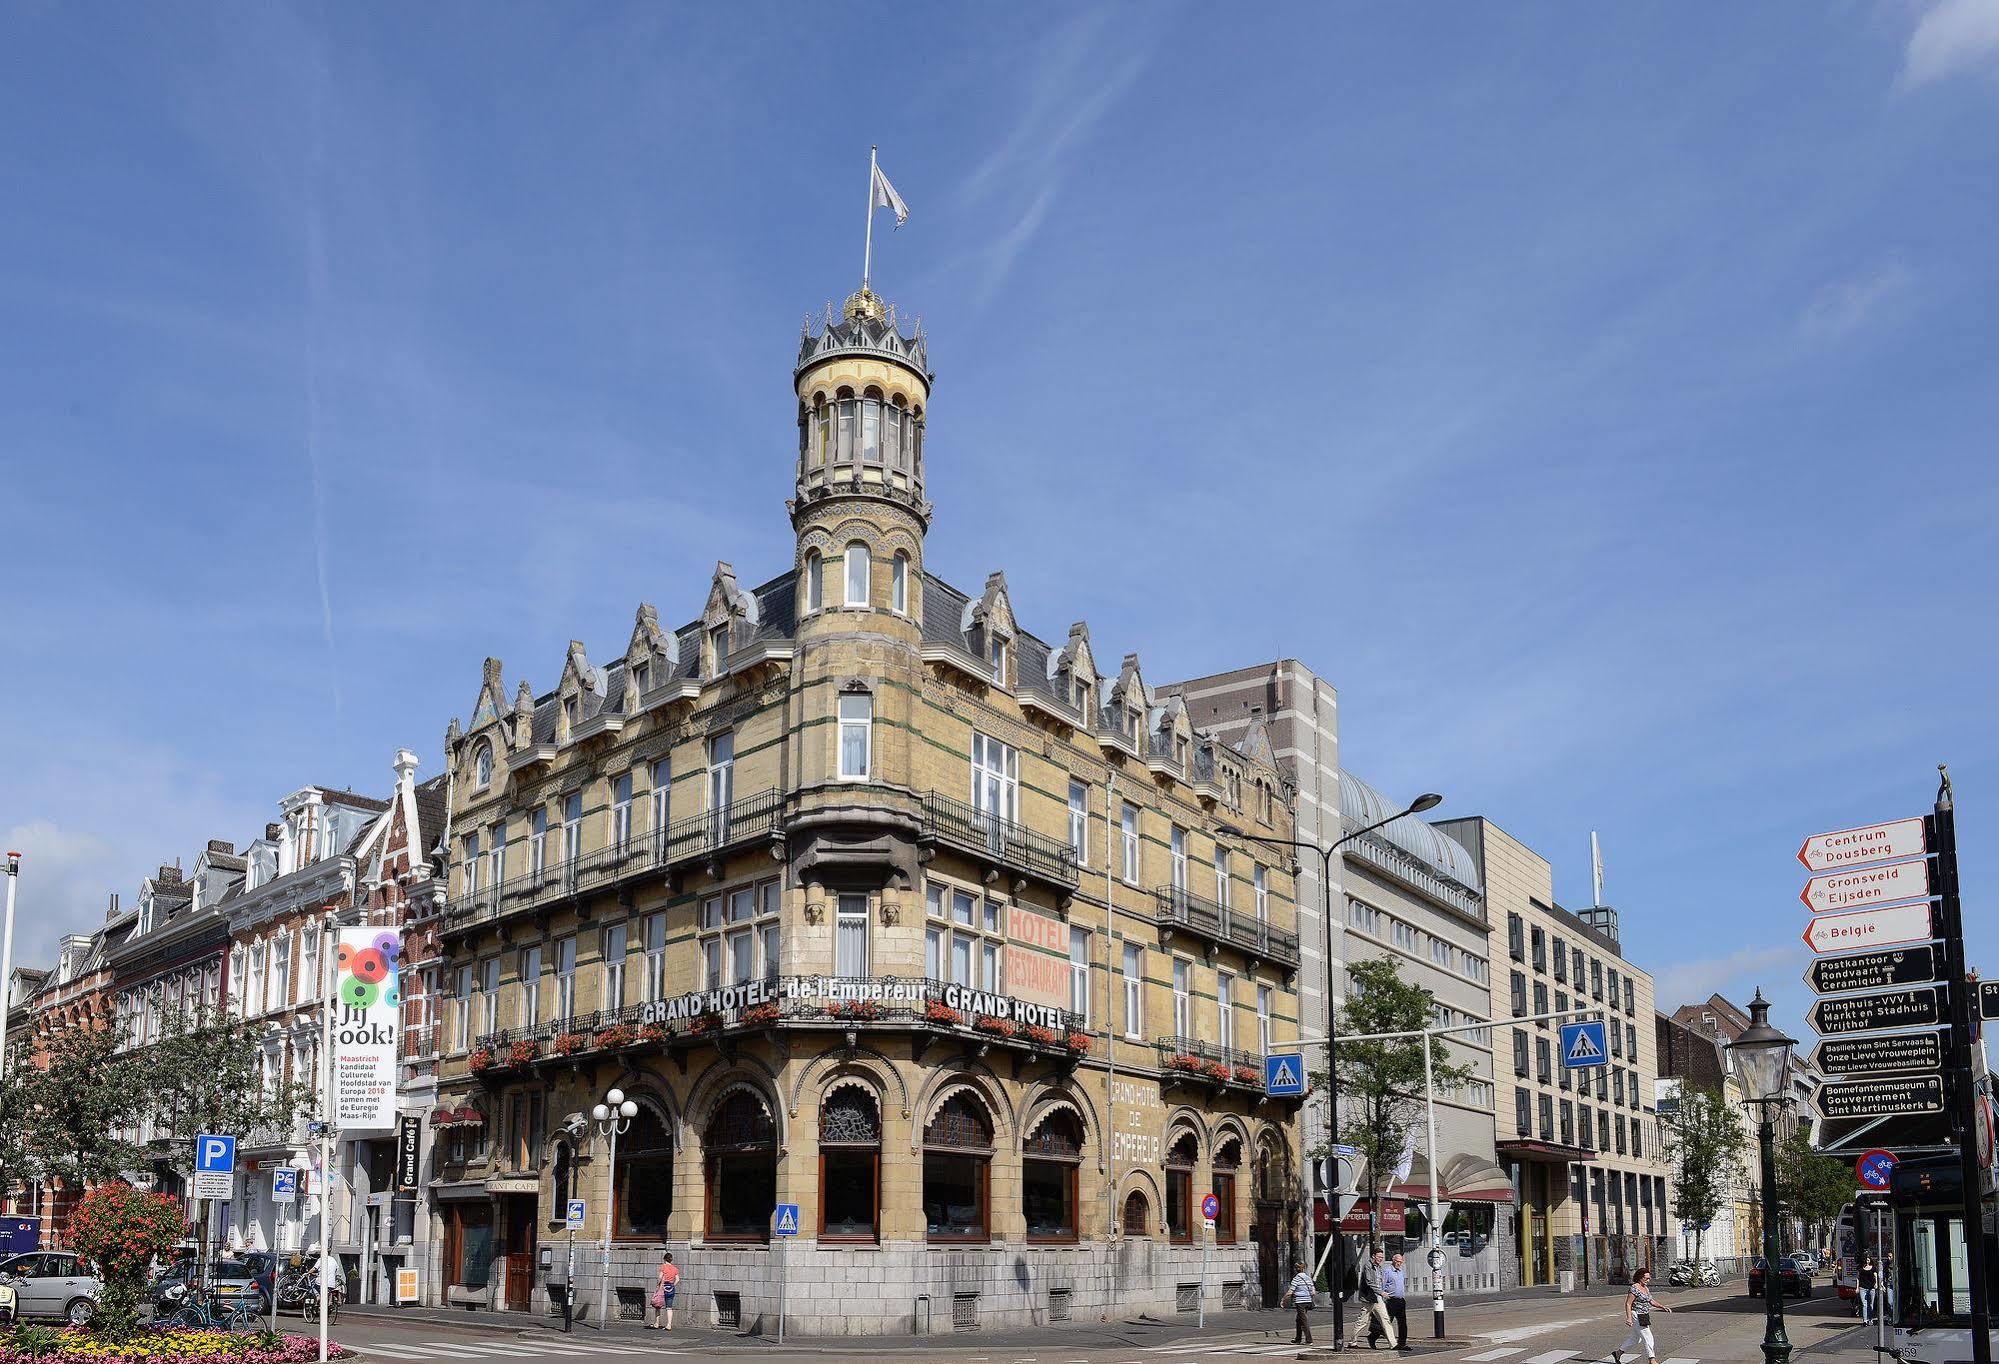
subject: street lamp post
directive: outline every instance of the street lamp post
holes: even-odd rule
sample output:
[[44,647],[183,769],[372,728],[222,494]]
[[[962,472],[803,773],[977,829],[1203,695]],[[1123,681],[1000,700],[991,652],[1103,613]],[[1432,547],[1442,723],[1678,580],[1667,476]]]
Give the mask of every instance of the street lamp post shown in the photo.
[[1774,1105],[1785,1100],[1793,1040],[1769,1023],[1769,1004],[1758,990],[1751,1003],[1751,1024],[1729,1047],[1729,1060],[1746,1096],[1745,1102],[1759,1105],[1759,1136],[1762,1167],[1761,1210],[1764,1270],[1765,1328],[1762,1350],[1767,1364],[1790,1364],[1792,1350],[1783,1319],[1781,1270],[1779,1266],[1775,1177],[1775,1124]]
[[[1324,992],[1326,1005],[1329,1144],[1338,1140],[1337,1010],[1332,943],[1333,935],[1332,865],[1335,855],[1345,844],[1405,816],[1427,811],[1441,804],[1443,797],[1435,793],[1424,793],[1403,810],[1346,834],[1325,847],[1318,844],[1251,833],[1231,823],[1219,826],[1220,834],[1265,844],[1313,852],[1321,857],[1324,947]],[[1331,1283],[1335,1348],[1344,1348],[1343,1306],[1340,1282]],[[1337,1196],[1328,1187],[1327,1199],[1333,1225],[1332,1237],[1344,1239],[1338,1224]],[[1344,1279],[1344,1248],[1334,1267],[1334,1275]]]
[[600,1134],[608,1137],[609,1144],[604,1221],[600,1271],[599,1330],[608,1329],[608,1289],[610,1273],[611,1241],[615,1215],[615,1166],[617,1138],[629,1125],[638,1112],[636,1102],[626,1098],[620,1089],[612,1088],[606,1094],[605,1101],[592,1107],[592,1117]]

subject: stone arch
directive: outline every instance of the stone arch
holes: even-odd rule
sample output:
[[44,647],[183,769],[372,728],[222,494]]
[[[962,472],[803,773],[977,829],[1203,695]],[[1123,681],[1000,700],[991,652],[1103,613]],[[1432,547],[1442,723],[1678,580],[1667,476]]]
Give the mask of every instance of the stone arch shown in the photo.
[[1211,1166],[1216,1152],[1220,1151],[1230,1139],[1240,1142],[1240,1160],[1246,1165],[1253,1149],[1249,1131],[1244,1121],[1235,1115],[1224,1115],[1216,1121],[1212,1135],[1212,1146],[1208,1154]]
[[788,1149],[790,1134],[789,1112],[779,1099],[779,1083],[776,1074],[762,1061],[752,1056],[740,1055],[733,1061],[718,1059],[703,1072],[690,1091],[682,1119],[689,1130],[703,1132],[721,1102],[731,1093],[739,1089],[748,1089],[768,1111],[775,1127],[778,1153],[781,1157]]
[[1085,1137],[1096,1149],[1097,1168],[1101,1173],[1106,1167],[1106,1143],[1094,1104],[1082,1089],[1058,1082],[1044,1081],[1032,1087],[1020,1106],[1021,1113],[1028,1116],[1023,1120],[1017,1145],[1023,1146],[1049,1112],[1059,1108],[1067,1108],[1075,1114]]
[[[804,1095],[815,1083],[815,1078],[830,1065],[839,1073],[850,1072],[873,1075],[877,1066],[885,1081],[877,1077],[877,1085],[884,1097],[892,1084],[903,1120],[909,1120],[912,1112],[910,1097],[904,1078],[898,1068],[886,1055],[871,1047],[861,1046],[851,1052],[845,1047],[835,1046],[827,1048],[805,1066],[794,1083],[789,1097],[788,1114],[795,1117],[798,1112]],[[875,1066],[863,1066],[856,1064],[862,1056],[874,1062]]]
[[1135,1192],[1145,1198],[1147,1209],[1147,1236],[1156,1234],[1162,1229],[1165,1209],[1163,1189],[1149,1170],[1135,1168],[1126,1172],[1119,1183],[1116,1194],[1115,1233],[1120,1236],[1124,1235],[1126,1205]]
[[1174,1143],[1176,1129],[1186,1128],[1192,1131],[1196,1139],[1197,1159],[1205,1161],[1212,1149],[1212,1132],[1207,1122],[1198,1111],[1182,1104],[1168,1111],[1163,1133],[1162,1151],[1170,1149]]
[[1006,1102],[1004,1086],[988,1068],[975,1061],[961,1059],[939,1067],[919,1095],[913,1114],[911,1133],[911,1151],[921,1151],[923,1130],[946,1100],[959,1091],[970,1091],[985,1105],[993,1121],[995,1149],[1015,1144],[1018,1125],[1014,1109]]
[[[1288,1202],[1293,1194],[1294,1176],[1291,1147],[1279,1128],[1265,1122],[1259,1127],[1253,1145],[1244,1153],[1249,1159],[1251,1189],[1253,1197],[1271,1202]],[[1274,1169],[1268,1168],[1266,1162],[1274,1158],[1276,1165]]]

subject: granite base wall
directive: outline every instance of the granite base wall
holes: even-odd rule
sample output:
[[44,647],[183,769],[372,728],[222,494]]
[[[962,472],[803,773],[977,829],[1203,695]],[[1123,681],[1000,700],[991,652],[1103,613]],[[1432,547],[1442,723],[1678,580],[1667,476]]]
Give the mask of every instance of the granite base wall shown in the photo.
[[[780,1272],[784,1281],[786,1331],[803,1334],[852,1335],[951,1334],[968,1330],[1040,1326],[1065,1320],[1129,1319],[1142,1313],[1165,1319],[1195,1315],[1195,1287],[1204,1280],[1201,1250],[1143,1239],[1060,1247],[1005,1245],[945,1249],[926,1246],[833,1247],[802,1239],[765,1249],[667,1242],[657,1249],[613,1248],[610,1315],[639,1316],[654,1279],[661,1249],[671,1249],[682,1272],[676,1302],[678,1320],[720,1326],[732,1294],[741,1327],[767,1336],[776,1332]],[[1261,1304],[1254,1246],[1213,1247],[1206,1256],[1204,1300],[1208,1311]],[[598,1247],[578,1245],[576,1299],[586,1317],[595,1318],[601,1282]],[[536,1310],[559,1311],[559,1298],[546,1283],[537,1287]]]

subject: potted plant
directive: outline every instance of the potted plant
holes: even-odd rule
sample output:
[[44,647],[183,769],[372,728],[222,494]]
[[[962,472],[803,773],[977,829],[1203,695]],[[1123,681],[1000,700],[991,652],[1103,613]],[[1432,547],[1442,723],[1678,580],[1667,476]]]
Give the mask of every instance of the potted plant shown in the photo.
[[471,1053],[468,1059],[468,1064],[473,1071],[481,1071],[489,1069],[495,1064],[495,1055],[491,1047],[481,1047]]
[[1062,1040],[1059,1034],[1053,1029],[1040,1025],[1030,1024],[1024,1030],[1024,1035],[1030,1041],[1038,1045],[1052,1047],[1060,1044]]
[[964,1026],[964,1017],[958,1011],[934,999],[926,1004],[925,1013],[925,1020],[933,1024],[956,1027]]
[[1204,1064],[1202,1071],[1209,1078],[1218,1082],[1227,1081],[1230,1077],[1230,1069],[1228,1065],[1220,1061],[1211,1061]]
[[524,1066],[534,1059],[537,1053],[537,1044],[531,1039],[523,1039],[511,1043],[508,1050],[508,1063],[515,1067]]
[[690,1024],[690,1031],[696,1035],[705,1035],[719,1030],[723,1021],[720,1015],[712,1012],[707,1012],[695,1017]]
[[582,1035],[574,1033],[563,1033],[554,1038],[551,1044],[551,1054],[560,1057],[568,1057],[580,1052],[585,1047],[585,1039]]
[[1070,1029],[1067,1033],[1065,1039],[1065,1046],[1073,1053],[1082,1054],[1091,1051],[1091,1038],[1087,1033],[1079,1029]]
[[664,1042],[668,1036],[668,1030],[664,1024],[655,1022],[642,1025],[637,1030],[636,1041],[640,1043],[651,1044]]
[[830,1014],[833,1018],[849,1021],[875,1021],[883,1017],[883,1009],[879,1002],[870,1000],[856,1000],[854,1001],[835,1001],[830,1007]]
[[779,1021],[780,1011],[778,1002],[772,1001],[759,1004],[742,1011],[740,1018],[741,1023],[747,1026],[762,1027],[773,1025]]
[[615,1049],[630,1045],[636,1040],[638,1035],[634,1028],[629,1024],[619,1023],[600,1029],[595,1036],[596,1045],[601,1049]]
[[1015,1036],[1017,1030],[1014,1022],[991,1015],[980,1015],[975,1021],[974,1026],[976,1030],[1009,1039]]
[[1233,1078],[1238,1083],[1248,1085],[1261,1086],[1263,1082],[1263,1076],[1253,1067],[1244,1065],[1234,1067]]
[[1172,1070],[1191,1073],[1199,1073],[1202,1067],[1201,1059],[1185,1052],[1171,1056],[1167,1063],[1168,1068]]

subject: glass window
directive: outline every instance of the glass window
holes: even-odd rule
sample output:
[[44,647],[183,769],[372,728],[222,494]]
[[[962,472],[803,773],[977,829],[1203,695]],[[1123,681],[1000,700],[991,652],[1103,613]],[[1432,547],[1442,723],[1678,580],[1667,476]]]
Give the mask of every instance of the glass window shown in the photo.
[[1552,940],[1552,964],[1554,977],[1557,981],[1566,982],[1568,978],[1567,959],[1568,949],[1564,938],[1560,935],[1555,935]]
[[1024,1146],[1022,1165],[1022,1204],[1028,1241],[1074,1242],[1078,1234],[1078,1170],[1081,1156],[1082,1134],[1074,1115],[1064,1110],[1047,1115]]
[[708,810],[711,816],[710,836],[719,842],[727,837],[727,810],[733,799],[733,733],[726,731],[711,738],[709,742],[707,781]]
[[1269,922],[1267,869],[1262,863],[1256,863],[1253,868],[1253,890],[1256,918],[1260,924]]
[[737,1090],[724,1099],[710,1120],[704,1137],[707,1183],[707,1237],[712,1240],[762,1242],[768,1239],[772,1212],[776,1203],[776,1154],[773,1121],[760,1100],[747,1090]]
[[664,1235],[672,1203],[672,1174],[673,1150],[670,1136],[659,1114],[649,1104],[641,1104],[639,1113],[619,1138],[617,1171],[618,1199],[617,1236],[653,1239]]
[[558,940],[556,947],[556,1019],[564,1026],[575,1016],[575,977],[577,957],[575,937],[571,936]]
[[922,1200],[928,1237],[933,1240],[984,1241],[989,1237],[989,1180],[992,1149],[992,1124],[980,1102],[963,1091],[946,1100],[925,1129]]
[[824,569],[822,556],[815,550],[807,553],[805,561],[806,584],[805,605],[806,612],[816,612],[823,608],[824,600],[823,591]]
[[846,780],[865,780],[870,776],[871,759],[872,696],[864,693],[840,695],[838,703],[839,777]]
[[821,1104],[819,1136],[822,1240],[875,1241],[879,1233],[881,1126],[878,1104],[874,1096],[850,1085],[834,1090]]
[[866,545],[856,543],[848,546],[845,555],[845,604],[849,606],[869,606],[870,570],[870,552]]
[[842,977],[865,977],[869,975],[869,952],[868,929],[869,908],[867,894],[842,894],[838,895],[836,915],[835,974]]
[[1171,883],[1174,890],[1184,892],[1187,888],[1187,835],[1185,830],[1175,824],[1170,831]]
[[1218,846],[1214,852],[1214,866],[1217,904],[1225,911],[1230,907],[1230,870],[1227,850]]
[[1258,1048],[1260,1053],[1266,1057],[1272,1053],[1273,1044],[1272,1027],[1272,992],[1269,986],[1257,985],[1256,1002],[1258,1029]]
[[971,803],[976,811],[1010,822],[1017,818],[1018,802],[1018,751],[1012,747],[981,733],[974,732],[972,739],[971,766]]
[[1218,1042],[1226,1051],[1234,1048],[1234,1005],[1233,996],[1234,982],[1233,977],[1226,973],[1219,973],[1217,980],[1217,994]]
[[476,778],[478,787],[484,788],[490,784],[493,776],[494,756],[490,743],[482,741],[478,749],[476,759]]
[[630,842],[632,817],[633,777],[628,771],[616,777],[613,782],[612,845],[621,854],[627,850]]
[[1139,851],[1138,810],[1134,805],[1126,804],[1122,807],[1121,820],[1123,879],[1129,885],[1137,885],[1139,878]]
[[897,552],[892,559],[891,592],[891,607],[896,613],[907,615],[909,610],[908,595],[908,577],[909,561],[907,555]]
[[662,836],[670,819],[670,801],[671,773],[670,760],[663,758],[652,763],[650,775],[650,796],[652,829]]
[[490,869],[491,883],[497,891],[505,878],[508,827],[505,819],[494,822],[491,830]]
[[1174,1027],[1176,1038],[1185,1039],[1194,1037],[1191,1015],[1191,963],[1185,959],[1176,958],[1173,964],[1173,992]]
[[709,989],[775,977],[780,969],[779,906],[782,890],[776,878],[709,897],[702,902],[699,936],[704,975],[702,988]]
[[1514,1070],[1515,1076],[1526,1077],[1529,1073],[1529,1046],[1526,1034],[1515,1029],[1512,1034],[1512,1045]]
[[843,463],[852,463],[855,453],[855,429],[857,414],[857,403],[849,396],[838,403],[838,423],[836,461]]
[[1090,930],[1073,924],[1070,930],[1070,988],[1069,1010],[1080,1017],[1085,1028],[1089,1026],[1090,1005],[1089,966]]
[[1197,1141],[1192,1132],[1182,1132],[1173,1142],[1166,1156],[1166,1207],[1169,1242],[1177,1244],[1191,1244],[1193,1231],[1193,1179],[1198,1157]]
[[1069,846],[1079,867],[1087,866],[1088,788],[1082,781],[1070,780],[1068,792],[1068,832]]
[[540,993],[540,978],[543,966],[543,949],[539,944],[522,949],[518,961],[518,972],[521,988],[521,1009],[517,1024],[523,1027],[533,1027],[541,1022],[539,1007]]
[[665,998],[666,916],[663,911],[646,916],[644,923],[644,938],[645,960],[642,996],[643,1002],[657,1002]]
[[625,981],[629,926],[625,921],[605,926],[601,941],[601,995],[599,1007],[605,1010],[619,1010],[625,1005]]
[[814,415],[816,432],[815,451],[818,462],[823,464],[832,452],[833,446],[832,422],[833,418],[833,405],[822,400],[816,404]]
[[1125,943],[1122,952],[1122,981],[1124,1004],[1124,1036],[1135,1041],[1141,1037],[1143,1024],[1142,998],[1143,948],[1131,943]]
[[581,851],[581,793],[572,792],[563,799],[563,861],[572,873]]
[[885,449],[885,462],[890,468],[898,470],[903,468],[901,412],[893,407],[886,407],[883,412],[884,419],[883,442]]
[[881,423],[881,404],[878,399],[868,398],[862,404],[862,426],[861,441],[863,462],[867,464],[879,464],[881,460],[880,429]]

